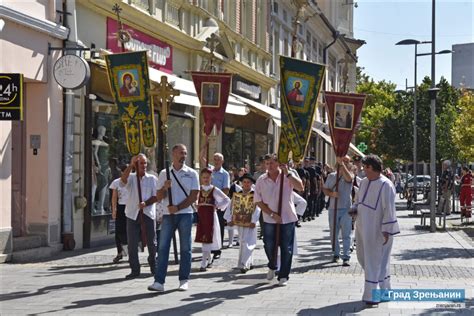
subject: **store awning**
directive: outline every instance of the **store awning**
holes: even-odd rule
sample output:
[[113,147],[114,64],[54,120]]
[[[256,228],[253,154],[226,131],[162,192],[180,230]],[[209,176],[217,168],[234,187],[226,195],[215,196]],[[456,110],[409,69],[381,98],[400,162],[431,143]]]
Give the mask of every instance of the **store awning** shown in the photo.
[[318,129],[313,127],[313,131],[315,132],[324,139],[327,143],[332,145],[332,141],[330,135],[328,135],[322,131]]
[[[160,82],[163,75],[168,77],[168,82],[174,82],[174,87],[180,91],[180,95],[175,97],[174,100],[177,103],[200,107],[199,99],[197,96],[194,84],[191,80],[184,79],[171,74],[160,71],[153,68],[149,68],[150,79],[155,82]],[[236,115],[246,115],[250,112],[245,103],[241,102],[231,95],[230,95],[226,109],[226,113]]]
[[[318,129],[313,127],[313,131],[315,132],[322,137],[325,141],[327,143],[332,145],[332,141],[330,135],[328,135],[322,131]],[[365,157],[365,153],[364,155],[354,144],[350,143],[350,147],[349,150],[352,151],[353,154],[356,154],[362,157]]]
[[246,98],[232,93],[231,96],[235,97],[238,100],[246,104],[252,108],[257,110],[258,112],[262,113],[266,116],[273,118],[280,119],[280,111],[252,100]]
[[360,151],[354,144],[350,143],[350,151],[351,149],[353,153],[358,155],[362,157],[365,157],[365,154]]
[[180,90],[180,95],[174,98],[174,102],[191,106],[200,107],[200,103],[195,91],[194,83],[192,81],[181,78],[171,74],[166,73],[156,69],[149,67],[149,72],[150,80],[156,82],[160,82],[162,76],[166,76],[169,82],[173,84],[174,82],[174,88]]
[[228,103],[226,109],[226,113],[236,115],[243,115],[241,116],[247,115],[250,111],[248,107],[242,102],[238,100],[234,97],[231,95],[229,95]]

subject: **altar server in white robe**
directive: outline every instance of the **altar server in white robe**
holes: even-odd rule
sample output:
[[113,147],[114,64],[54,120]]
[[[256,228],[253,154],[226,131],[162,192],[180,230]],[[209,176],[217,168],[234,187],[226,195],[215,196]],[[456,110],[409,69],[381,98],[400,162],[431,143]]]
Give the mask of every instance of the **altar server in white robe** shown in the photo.
[[357,255],[358,260],[364,270],[365,276],[365,280],[364,291],[362,300],[368,305],[377,305],[380,299],[372,295],[372,291],[378,289],[390,289],[390,258],[394,235],[400,232],[396,214],[395,201],[395,188],[392,182],[387,178],[381,174],[382,170],[382,161],[377,155],[368,155],[362,159],[363,167],[367,177],[361,181],[356,203],[357,212],[356,223]]
[[253,250],[255,249],[257,241],[257,230],[256,226],[259,219],[261,210],[253,202],[253,185],[255,181],[249,173],[243,175],[240,179],[242,190],[239,192],[234,193],[231,203],[224,214],[224,218],[230,227],[237,227],[239,238],[240,247],[239,249],[238,266],[243,274],[252,268],[253,258]]

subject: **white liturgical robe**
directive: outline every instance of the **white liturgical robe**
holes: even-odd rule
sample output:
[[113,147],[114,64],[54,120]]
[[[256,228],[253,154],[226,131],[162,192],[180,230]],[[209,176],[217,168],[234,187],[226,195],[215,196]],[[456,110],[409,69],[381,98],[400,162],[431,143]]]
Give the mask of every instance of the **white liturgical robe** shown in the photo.
[[[363,301],[370,302],[376,302],[372,295],[372,290],[379,289],[390,289],[390,257],[393,241],[393,235],[398,234],[400,232],[396,214],[395,201],[396,192],[394,186],[390,180],[381,175],[378,179],[370,181],[367,177],[361,181],[356,203],[357,209],[356,229],[357,253],[358,260],[365,272],[365,281],[363,297]],[[388,233],[389,237],[388,241],[384,245],[384,238],[383,233]]]

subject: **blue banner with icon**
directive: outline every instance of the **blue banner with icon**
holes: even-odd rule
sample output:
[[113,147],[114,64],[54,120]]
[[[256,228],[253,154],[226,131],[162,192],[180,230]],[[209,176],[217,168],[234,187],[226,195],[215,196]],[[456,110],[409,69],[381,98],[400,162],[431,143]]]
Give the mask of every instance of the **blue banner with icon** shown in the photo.
[[303,158],[308,144],[317,107],[317,102],[325,71],[325,66],[288,57],[280,56],[280,64],[281,74],[280,78],[281,86],[281,130],[278,154],[278,158],[279,162],[284,163],[288,162],[291,153],[291,159],[297,162]]
[[142,145],[149,147],[153,147],[156,142],[156,133],[153,108],[153,101],[149,94],[150,88],[150,83],[148,71],[147,51],[139,51],[141,52],[121,53],[113,54],[105,56],[107,67],[109,82],[112,94],[118,107],[118,111],[125,128],[127,146],[130,153],[135,155],[140,152]]

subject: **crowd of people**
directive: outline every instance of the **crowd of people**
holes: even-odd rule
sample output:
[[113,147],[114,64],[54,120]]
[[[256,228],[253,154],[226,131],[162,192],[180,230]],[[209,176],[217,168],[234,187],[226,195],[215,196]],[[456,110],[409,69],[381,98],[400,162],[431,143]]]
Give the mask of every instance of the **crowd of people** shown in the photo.
[[[256,173],[251,174],[243,167],[235,173],[224,170],[224,156],[218,152],[212,156],[213,164],[202,161],[203,168],[198,172],[186,165],[187,149],[185,145],[177,144],[172,149],[172,162],[168,170],[164,169],[156,176],[147,171],[147,157],[142,154],[133,157],[119,179],[113,182],[113,216],[116,220],[117,263],[128,253],[131,272],[125,278],[130,279],[138,277],[141,273],[138,255],[140,245],[148,247],[148,264],[155,281],[147,289],[151,291],[164,292],[171,243],[177,229],[179,236],[179,291],[189,289],[192,255],[192,242],[201,244],[202,254],[199,272],[204,273],[223,255],[224,233],[228,231],[228,247],[233,247],[236,233],[239,255],[236,265],[243,274],[253,268],[253,254],[259,237],[263,239],[264,250],[268,261],[267,279],[272,282],[276,277],[278,285],[285,286],[289,281],[293,257],[297,253],[296,228],[321,216],[324,209],[328,210],[328,224],[333,245],[333,262],[338,263],[342,260],[342,266],[350,266],[351,253],[357,241],[357,258],[365,272],[365,284],[363,299],[368,305],[375,305],[379,302],[372,297],[372,289],[390,289],[390,254],[394,235],[399,233],[395,207],[395,187],[392,181],[383,174],[382,160],[376,155],[337,157],[335,168],[318,163],[314,157],[307,157],[300,163],[280,164],[275,154],[268,154],[260,158]],[[195,224],[195,236],[191,235]]]

